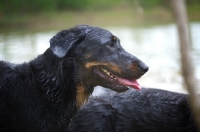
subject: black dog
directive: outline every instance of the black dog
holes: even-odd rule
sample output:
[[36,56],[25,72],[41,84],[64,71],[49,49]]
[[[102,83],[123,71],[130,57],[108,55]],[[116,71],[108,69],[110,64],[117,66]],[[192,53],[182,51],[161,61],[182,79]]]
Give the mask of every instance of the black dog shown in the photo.
[[80,25],[71,29],[62,31],[55,35],[50,41],[50,47],[42,54],[35,59],[27,63],[19,64],[12,64],[4,61],[0,61],[0,132],[60,132],[65,131],[69,124],[71,119],[79,108],[87,101],[88,97],[92,92],[95,86],[100,85],[111,89],[118,92],[122,92],[128,90],[127,86],[130,86],[139,89],[140,87],[136,80],[142,76],[149,69],[146,65],[138,59],[124,50],[120,45],[119,39],[106,30],[100,28],[84,25]]
[[188,98],[186,94],[180,94],[162,90],[154,89],[144,89],[144,88],[139,91],[131,90],[124,93],[119,94],[115,93],[98,97],[91,97],[86,105],[81,109],[79,113],[75,118],[70,127],[70,131],[75,132],[198,132],[194,124],[193,119],[187,99]]

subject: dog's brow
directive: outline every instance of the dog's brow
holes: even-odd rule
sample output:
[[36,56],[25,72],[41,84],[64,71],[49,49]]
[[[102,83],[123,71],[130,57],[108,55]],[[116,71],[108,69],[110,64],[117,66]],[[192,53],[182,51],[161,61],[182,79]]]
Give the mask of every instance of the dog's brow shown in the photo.
[[112,41],[116,41],[117,38],[114,36],[112,36]]

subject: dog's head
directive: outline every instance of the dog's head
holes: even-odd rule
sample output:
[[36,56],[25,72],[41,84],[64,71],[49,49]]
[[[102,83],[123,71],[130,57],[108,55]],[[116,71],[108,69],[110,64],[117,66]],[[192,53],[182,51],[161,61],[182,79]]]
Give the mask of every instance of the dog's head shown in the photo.
[[119,39],[107,30],[101,28],[85,25],[79,25],[71,29],[62,31],[61,31],[50,40],[50,48],[57,57],[62,59],[69,58],[69,57],[74,59],[75,74],[74,75],[78,94],[80,98],[84,98],[84,94],[92,91],[93,91],[93,87],[99,85],[111,89],[115,91],[120,92],[126,91],[128,86],[137,89],[141,89],[137,81],[142,75],[148,71],[148,67],[140,60],[136,57],[128,53],[121,47]]

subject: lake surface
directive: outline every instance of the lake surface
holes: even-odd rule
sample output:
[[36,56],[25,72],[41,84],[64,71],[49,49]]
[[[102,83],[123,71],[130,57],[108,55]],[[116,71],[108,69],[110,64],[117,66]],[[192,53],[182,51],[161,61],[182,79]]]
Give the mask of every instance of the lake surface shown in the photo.
[[[183,85],[183,80],[181,75],[180,64],[180,60],[179,47],[178,43],[176,25],[174,24],[168,24],[170,25],[157,26],[141,28],[115,27],[105,27],[115,35],[119,37],[121,41],[121,45],[129,52],[144,61],[150,68],[148,72],[138,81],[142,86],[155,88],[166,89],[171,91],[182,92],[186,92]],[[59,31],[52,31],[48,32],[44,32],[21,34],[20,35],[15,33],[0,34],[0,60],[4,60],[9,61],[15,63],[21,63],[29,60],[44,52],[49,46],[49,40]],[[195,71],[197,79],[197,85],[199,85],[200,79],[200,23],[191,23],[190,26],[191,30],[192,46],[193,48],[192,53],[195,65]],[[96,93],[101,92],[97,90]]]

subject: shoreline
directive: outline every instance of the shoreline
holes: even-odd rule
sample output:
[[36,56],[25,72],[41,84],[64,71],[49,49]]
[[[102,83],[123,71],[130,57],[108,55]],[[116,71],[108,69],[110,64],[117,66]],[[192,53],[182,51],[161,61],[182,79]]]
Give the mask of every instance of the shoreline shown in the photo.
[[[101,11],[88,10],[86,11],[71,11],[53,12],[34,14],[30,14],[18,16],[16,15],[3,17],[5,18],[0,21],[0,33],[19,32],[36,32],[41,31],[60,30],[69,28],[74,26],[78,24],[85,24],[103,27],[117,26],[119,27],[123,26],[132,27],[140,27],[157,25],[161,25],[165,24],[174,23],[174,20],[173,15],[170,9],[162,7],[153,8],[153,9],[144,10],[144,12],[140,14],[139,14],[132,8],[128,7],[123,10],[119,9],[120,8]],[[190,22],[200,22],[200,16],[198,10],[192,10],[188,12],[188,18]]]

